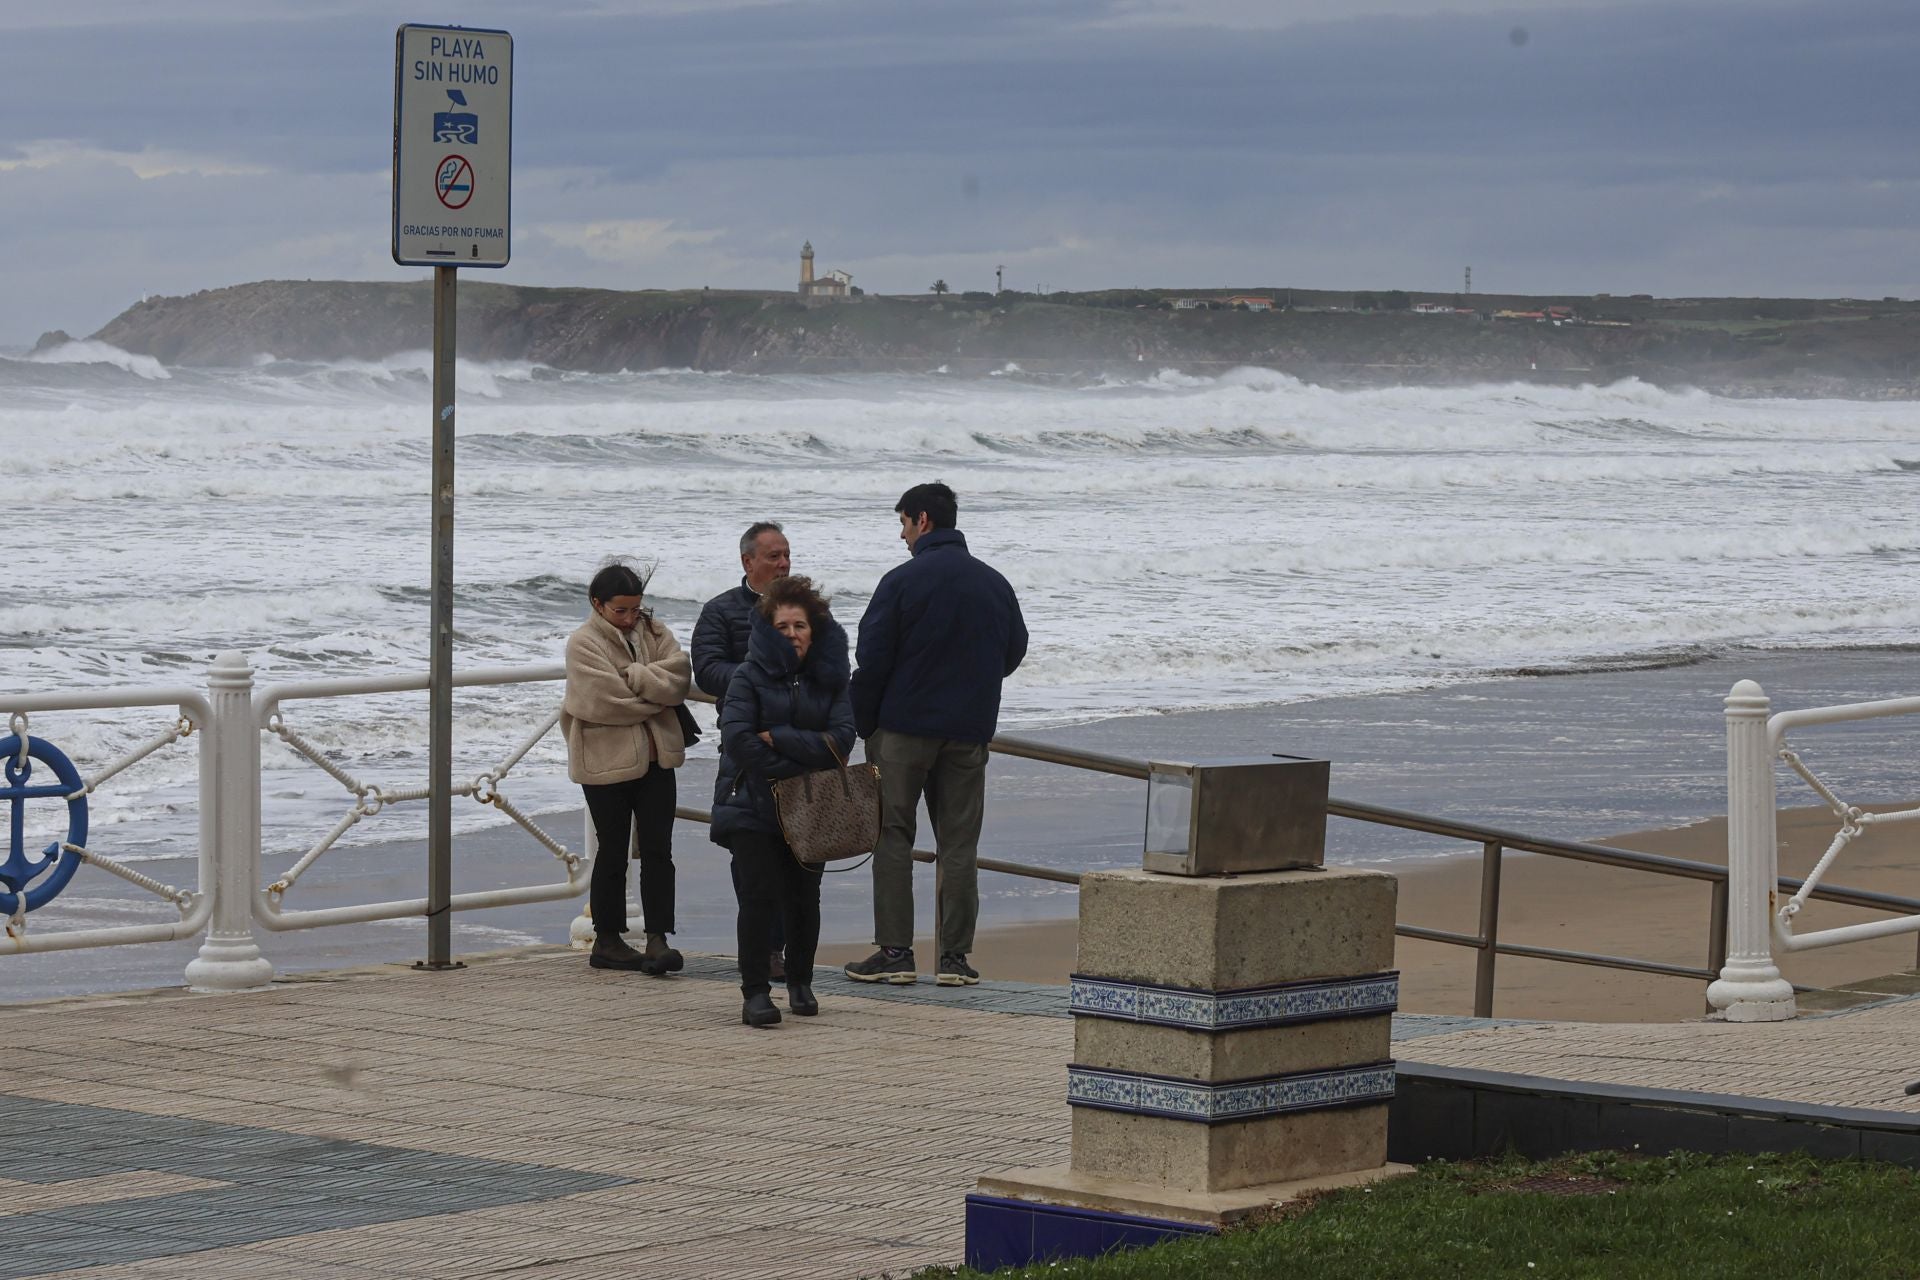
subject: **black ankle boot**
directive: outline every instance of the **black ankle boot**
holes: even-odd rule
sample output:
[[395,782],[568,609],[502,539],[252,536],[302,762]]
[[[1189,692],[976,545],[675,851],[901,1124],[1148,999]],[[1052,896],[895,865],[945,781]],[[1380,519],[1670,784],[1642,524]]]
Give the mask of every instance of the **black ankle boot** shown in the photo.
[[668,945],[665,933],[647,932],[645,949],[646,971],[657,976],[681,971],[685,965],[682,953]]
[[595,968],[643,971],[650,971],[644,957],[636,951],[617,933],[597,934],[589,958],[590,966]]
[[799,983],[795,983],[787,985],[788,1008],[794,1015],[810,1017],[819,1014],[819,1004],[810,985]]
[[772,1026],[779,1023],[782,1019],[780,1012],[765,991],[747,997],[743,1005],[741,1019],[743,1024],[758,1027]]

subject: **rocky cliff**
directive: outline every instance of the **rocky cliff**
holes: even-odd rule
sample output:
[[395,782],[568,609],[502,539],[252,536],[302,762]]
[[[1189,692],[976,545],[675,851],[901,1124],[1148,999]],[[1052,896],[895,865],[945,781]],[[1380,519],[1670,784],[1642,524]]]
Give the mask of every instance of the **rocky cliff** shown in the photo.
[[[1134,366],[1181,367],[1258,364],[1333,383],[1522,378],[1597,380],[1624,377],[1753,392],[1828,392],[1850,388],[1878,394],[1911,394],[1920,364],[1920,309],[1908,304],[1778,300],[1578,301],[1588,318],[1608,317],[1609,324],[1562,324],[1491,318],[1498,309],[1532,310],[1559,300],[1474,297],[1470,315],[1350,310],[1343,295],[1293,293],[1293,310],[1172,310],[1157,293],[941,298],[867,298],[807,308],[790,294],[516,287],[465,281],[459,292],[458,347],[463,358],[529,360],[561,369],[604,372],[671,367],[755,371],[920,369],[946,363],[956,373],[1017,363],[1031,372]],[[375,359],[432,345],[430,284],[266,281],[178,297],[152,297],[130,308],[93,337],[174,365],[246,365],[266,355],[297,360]]]

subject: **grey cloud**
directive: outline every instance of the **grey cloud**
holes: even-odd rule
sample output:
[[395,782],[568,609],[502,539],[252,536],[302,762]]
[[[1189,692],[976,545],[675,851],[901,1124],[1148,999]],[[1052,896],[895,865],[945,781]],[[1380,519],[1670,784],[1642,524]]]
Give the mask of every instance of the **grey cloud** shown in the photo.
[[[1043,7],[1017,0],[871,0],[727,6],[612,0],[542,9],[482,4],[469,20],[516,31],[516,280],[644,285],[783,285],[801,236],[872,288],[910,289],[1005,259],[1057,287],[1210,281],[1447,288],[1465,261],[1506,289],[1635,286],[1675,291],[1870,292],[1916,249],[1915,99],[1903,87],[1920,48],[1920,17],[1902,3],[1513,6],[1465,0],[1372,0],[1358,8],[1312,0],[1264,9],[1232,0],[1081,0]],[[170,290],[260,274],[395,274],[383,261],[394,6],[249,8],[251,21],[208,0],[165,21],[14,30],[0,48],[0,247],[25,273],[0,305],[0,340],[85,312],[97,324],[137,291],[110,267],[148,245]],[[2,167],[45,138],[131,153],[152,149],[266,168],[267,174],[134,179],[93,157],[51,170]],[[620,221],[648,226],[614,238],[628,258],[595,257],[567,227]],[[701,237],[673,242],[646,229],[660,222]]]

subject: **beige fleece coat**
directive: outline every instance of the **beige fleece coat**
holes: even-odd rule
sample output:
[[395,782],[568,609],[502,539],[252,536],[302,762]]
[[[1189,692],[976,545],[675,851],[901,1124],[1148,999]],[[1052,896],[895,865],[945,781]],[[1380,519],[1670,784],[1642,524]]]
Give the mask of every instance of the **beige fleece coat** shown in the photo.
[[675,769],[684,763],[686,746],[674,707],[684,702],[691,680],[691,663],[668,628],[658,622],[638,624],[631,633],[623,633],[595,612],[568,638],[565,661],[566,681],[560,725],[568,747],[569,779],[578,784],[609,784],[641,777],[654,765]]

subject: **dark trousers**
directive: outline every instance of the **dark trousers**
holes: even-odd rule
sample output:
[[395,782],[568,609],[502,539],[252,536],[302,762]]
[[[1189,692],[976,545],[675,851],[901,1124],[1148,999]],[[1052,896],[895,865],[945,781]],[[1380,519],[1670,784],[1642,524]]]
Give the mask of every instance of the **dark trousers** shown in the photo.
[[626,932],[626,873],[630,843],[640,860],[640,900],[645,932],[666,934],[674,931],[675,875],[671,844],[677,793],[675,771],[655,765],[639,778],[619,783],[584,785],[582,789],[594,826],[598,847],[591,875],[590,909],[596,933],[617,935]]
[[[784,951],[785,932],[782,915],[777,912],[771,917],[771,930],[764,943],[759,949],[770,956]],[[742,883],[741,863],[736,859],[731,862],[731,875],[737,903],[744,910],[746,893]]]
[[784,962],[789,983],[810,984],[820,930],[820,896],[822,872],[801,866],[781,836],[752,831],[734,832],[729,843],[741,899],[736,932],[743,993],[748,996],[770,992],[768,934],[776,920],[783,922],[785,933]]
[[913,853],[919,800],[924,792],[936,840],[937,938],[941,956],[972,953],[978,912],[977,871],[978,843],[983,823],[988,748],[986,744],[927,738],[882,729],[867,741],[867,759],[878,764],[881,772],[881,830],[872,861],[876,946],[911,949],[914,940]]

